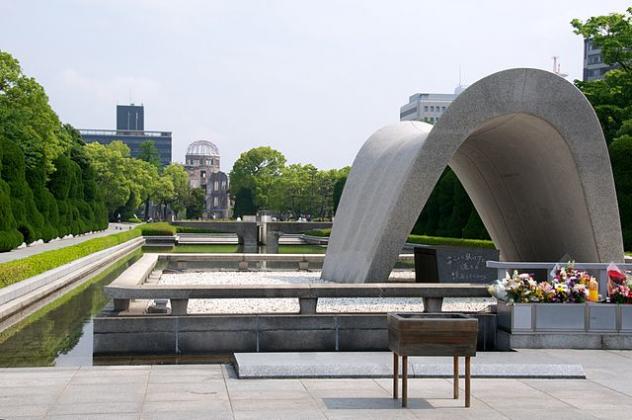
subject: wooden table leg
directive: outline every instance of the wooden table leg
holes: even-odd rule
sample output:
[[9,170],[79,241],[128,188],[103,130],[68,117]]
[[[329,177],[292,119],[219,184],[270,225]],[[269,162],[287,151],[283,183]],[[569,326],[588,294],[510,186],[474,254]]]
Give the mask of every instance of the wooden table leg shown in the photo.
[[393,399],[397,399],[398,397],[398,388],[399,376],[398,367],[399,357],[397,353],[393,353]]
[[408,369],[408,356],[403,354],[402,359],[402,407],[406,407],[407,405],[407,395]]
[[453,398],[458,400],[459,396],[459,363],[458,356],[454,356],[453,359]]
[[470,407],[470,396],[471,388],[470,390],[471,372],[471,360],[470,356],[466,356],[465,359],[465,407]]

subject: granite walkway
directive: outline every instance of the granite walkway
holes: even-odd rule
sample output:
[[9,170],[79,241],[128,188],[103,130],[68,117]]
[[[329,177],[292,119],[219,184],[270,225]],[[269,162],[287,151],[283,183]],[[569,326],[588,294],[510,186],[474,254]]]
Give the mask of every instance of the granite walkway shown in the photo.
[[238,379],[230,365],[186,365],[0,369],[0,418],[7,419],[194,419],[400,419],[426,418],[431,419],[536,419],[540,418],[605,419],[630,418],[632,403],[632,351],[545,350],[540,354],[544,362],[550,357],[563,358],[583,366],[588,379],[474,379],[472,383],[472,408],[462,408],[463,400],[452,400],[450,379],[418,378],[409,381],[409,408],[403,410],[391,397],[391,380],[365,378],[347,379]]
[[17,249],[7,252],[0,252],[0,263],[2,263],[28,257],[43,252],[63,248],[69,246],[78,244],[87,240],[121,232],[132,228],[137,224],[127,223],[110,223],[107,229],[102,231],[87,235],[70,238],[42,244],[31,247]]
[[[388,352],[306,352],[302,353],[235,353],[235,369],[239,379],[309,378],[351,378],[356,377],[383,378],[392,376],[392,354]],[[556,351],[522,349],[518,351],[506,352],[480,352],[472,360],[472,378],[480,378],[581,379],[585,379],[585,372],[581,364],[575,363]],[[409,377],[432,378],[453,377],[452,357],[414,357],[410,356],[408,369]],[[464,359],[460,358],[461,376],[464,371]]]

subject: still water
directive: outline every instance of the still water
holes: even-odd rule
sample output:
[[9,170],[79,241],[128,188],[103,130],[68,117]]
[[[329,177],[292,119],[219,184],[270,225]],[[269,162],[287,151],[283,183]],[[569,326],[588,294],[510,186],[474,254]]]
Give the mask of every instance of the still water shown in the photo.
[[[226,355],[169,356],[151,355],[141,357],[117,358],[112,360],[106,359],[93,360],[93,317],[102,311],[109,301],[102,288],[108,284],[142,255],[141,250],[114,265],[104,272],[48,304],[15,325],[0,333],[0,367],[73,366],[87,366],[95,364],[184,363],[210,363],[225,362]],[[325,248],[307,245],[281,245],[279,249],[280,253],[324,253]],[[216,248],[191,247],[192,249],[177,249],[170,252],[235,252]],[[270,267],[283,269],[295,267],[296,263],[280,263],[271,263]],[[232,268],[229,263],[223,262],[221,268]],[[398,263],[397,267],[403,268],[409,264]]]
[[0,367],[69,366],[92,365],[93,333],[92,318],[102,310],[109,300],[102,289],[143,254],[139,251],[119,262],[94,278],[40,309],[15,325],[0,333]]
[[[103,288],[140,257],[143,251],[139,251],[129,257],[117,263],[92,279],[48,304],[15,325],[0,333],[0,367],[72,366],[87,366],[95,364],[179,363],[208,362],[216,362],[217,356],[152,356],[93,360],[93,318],[108,304],[109,299],[105,294]],[[189,245],[166,250],[158,248],[146,248],[144,252],[206,252],[219,253],[240,251],[234,246],[216,245],[203,246]],[[326,248],[306,245],[281,245],[279,253],[324,253]],[[231,268],[225,265],[221,268]]]

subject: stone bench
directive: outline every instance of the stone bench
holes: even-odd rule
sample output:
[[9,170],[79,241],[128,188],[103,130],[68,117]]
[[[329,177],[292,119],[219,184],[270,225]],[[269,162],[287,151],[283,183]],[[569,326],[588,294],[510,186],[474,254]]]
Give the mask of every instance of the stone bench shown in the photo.
[[167,299],[171,301],[172,315],[187,315],[188,299],[247,298],[299,298],[300,314],[316,314],[318,298],[375,298],[398,297],[422,297],[425,312],[440,312],[444,297],[489,297],[487,286],[478,284],[465,283],[435,284],[399,283],[334,284],[330,283],[274,285],[236,285],[228,287],[224,285],[154,285],[140,284],[134,285],[117,280],[105,288],[106,293],[115,300],[115,309],[123,310],[128,308],[130,299]]

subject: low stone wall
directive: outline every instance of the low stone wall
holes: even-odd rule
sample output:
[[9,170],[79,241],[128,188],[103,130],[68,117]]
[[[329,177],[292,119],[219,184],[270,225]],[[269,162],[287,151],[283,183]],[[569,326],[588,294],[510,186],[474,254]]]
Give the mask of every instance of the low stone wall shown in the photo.
[[[256,315],[203,315],[175,316],[149,315],[124,317],[105,312],[94,320],[94,355],[147,354],[152,353],[171,354],[306,351],[388,351],[388,332],[385,314]],[[491,350],[495,348],[496,332],[496,316],[491,313],[471,314],[479,320],[478,350]]]

